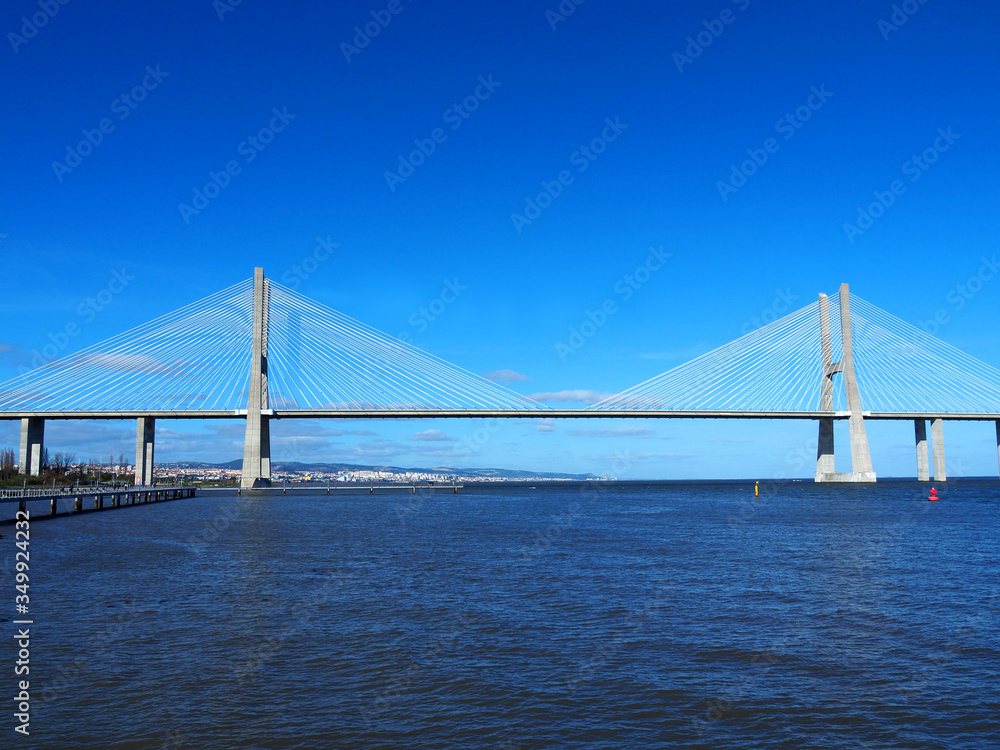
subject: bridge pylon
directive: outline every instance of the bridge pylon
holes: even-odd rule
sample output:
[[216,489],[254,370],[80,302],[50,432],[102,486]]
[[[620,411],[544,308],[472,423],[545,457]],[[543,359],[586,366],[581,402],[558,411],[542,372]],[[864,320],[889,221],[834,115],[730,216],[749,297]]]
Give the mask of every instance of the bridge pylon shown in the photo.
[[37,417],[28,417],[21,420],[21,429],[19,459],[19,473],[23,475],[39,476],[43,467],[44,443],[44,433],[45,419]]
[[137,429],[136,452],[134,481],[136,485],[146,486],[154,484],[155,417],[138,417],[137,422]]
[[817,452],[816,482],[876,482],[876,476],[872,464],[864,421],[862,404],[854,367],[849,288],[847,283],[841,285],[839,292],[841,327],[842,355],[839,362],[832,362],[831,329],[829,315],[829,301],[826,295],[819,294],[819,303],[821,331],[822,370],[821,410],[833,413],[833,375],[840,372],[843,377],[847,403],[852,467],[851,473],[837,473],[834,467],[834,418],[820,418]]
[[270,290],[269,281],[264,277],[262,268],[255,268],[254,276],[252,358],[251,362],[248,400],[246,414],[246,427],[241,482],[241,488],[268,487],[271,481],[269,430],[270,413],[267,376],[268,328]]

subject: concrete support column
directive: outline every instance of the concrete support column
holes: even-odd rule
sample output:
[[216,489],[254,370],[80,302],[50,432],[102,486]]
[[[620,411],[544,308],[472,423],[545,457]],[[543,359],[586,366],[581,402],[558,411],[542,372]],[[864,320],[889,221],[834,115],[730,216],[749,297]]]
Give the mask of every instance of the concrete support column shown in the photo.
[[922,419],[914,420],[916,453],[917,465],[917,479],[922,482],[929,481],[929,465],[928,450],[926,434],[926,421]]
[[42,466],[42,457],[44,449],[44,419],[35,417],[21,419],[21,429],[19,467],[19,474],[35,476],[40,475]]
[[248,398],[244,452],[241,480],[241,488],[270,486],[269,412],[267,372],[269,299],[269,281],[263,277],[263,268],[255,268],[254,279],[254,309],[252,355]]
[[[829,314],[829,300],[825,294],[819,294],[819,305],[821,328],[821,352],[822,356],[821,399],[820,408],[824,411],[833,413],[833,375],[842,370],[839,363],[834,364],[832,360],[832,339]],[[819,428],[817,446],[817,464],[815,478],[816,482],[830,481],[835,472],[834,423],[833,418],[821,418],[819,422]]]
[[850,315],[850,297],[848,285],[842,284],[839,291],[842,335],[842,361],[846,400],[849,412],[849,427],[852,461],[852,482],[876,482],[876,476],[872,464],[863,416],[863,410],[853,362],[852,329]]
[[817,456],[816,482],[826,481],[827,477],[835,472],[834,427],[834,420],[830,418],[820,418],[819,425]]
[[134,484],[146,486],[152,483],[154,474],[155,419],[151,417],[139,417],[137,421],[137,430],[135,472]]
[[933,464],[934,470],[934,478],[935,482],[943,482],[947,481],[943,434],[943,420],[939,418],[931,420]]
[[1000,462],[1000,420],[997,420],[995,424],[996,430],[997,443],[998,457],[998,462]]

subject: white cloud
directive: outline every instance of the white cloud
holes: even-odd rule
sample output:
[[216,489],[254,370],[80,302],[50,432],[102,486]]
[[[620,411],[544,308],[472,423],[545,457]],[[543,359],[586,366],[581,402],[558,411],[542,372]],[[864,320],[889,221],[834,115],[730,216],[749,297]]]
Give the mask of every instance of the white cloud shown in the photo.
[[454,439],[438,429],[429,429],[424,431],[416,433],[410,437],[410,440],[419,441],[433,441],[437,442],[448,441],[454,441]]
[[586,456],[583,458],[589,461],[612,462],[620,461],[624,459],[631,460],[672,459],[692,459],[697,457],[692,454],[657,452],[645,452],[637,454],[625,454]]
[[534,430],[541,432],[552,432],[556,430],[556,424],[554,419],[549,418],[538,419]]
[[392,458],[403,454],[409,452],[409,448],[390,441],[377,439],[377,440],[359,445],[356,449],[356,458],[368,460]]
[[485,378],[496,381],[506,381],[510,382],[515,381],[531,381],[530,377],[521,374],[508,369],[500,369],[483,374]]
[[583,429],[577,429],[569,431],[568,435],[575,437],[597,437],[602,438],[631,437],[646,438],[655,436],[655,432],[649,428],[627,427],[625,428]]

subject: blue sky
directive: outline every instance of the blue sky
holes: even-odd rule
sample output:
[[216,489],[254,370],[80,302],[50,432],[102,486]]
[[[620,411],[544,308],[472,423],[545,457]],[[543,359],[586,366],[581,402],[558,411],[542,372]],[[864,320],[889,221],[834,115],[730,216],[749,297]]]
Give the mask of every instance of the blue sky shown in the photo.
[[[807,4],[720,0],[679,4],[586,2],[430,3],[412,0],[337,3],[195,2],[180,6],[14,0],[0,12],[2,84],[8,109],[0,124],[4,162],[0,215],[2,379],[48,344],[67,354],[251,276],[254,265],[317,300],[476,373],[509,370],[526,378],[508,384],[525,395],[620,391],[737,337],[768,311],[806,305],[847,280],[853,292],[917,326],[944,310],[939,337],[994,366],[1000,366],[1000,282],[986,281],[972,294],[964,284],[998,251],[996,96],[998,7],[987,2],[852,2]],[[812,475],[811,462],[794,459],[816,439],[813,423],[663,422],[508,422],[469,451],[458,449],[479,425],[455,422],[277,424],[274,457],[422,466],[473,465],[647,477]],[[237,459],[242,425],[174,422],[159,425],[158,459]],[[132,424],[50,424],[48,444],[84,456],[132,450]],[[951,473],[991,474],[998,470],[992,424],[947,425]],[[870,425],[874,464],[881,475],[912,475],[912,426],[902,423]],[[618,309],[585,345],[562,357],[556,347],[608,297]],[[626,300],[615,288],[660,246],[671,257]],[[432,322],[421,315],[451,284],[462,291]],[[858,216],[878,195],[893,203],[869,225]],[[16,442],[15,425],[0,422],[0,445]],[[546,186],[557,197],[527,214]],[[612,470],[618,454],[631,455],[626,472]]]

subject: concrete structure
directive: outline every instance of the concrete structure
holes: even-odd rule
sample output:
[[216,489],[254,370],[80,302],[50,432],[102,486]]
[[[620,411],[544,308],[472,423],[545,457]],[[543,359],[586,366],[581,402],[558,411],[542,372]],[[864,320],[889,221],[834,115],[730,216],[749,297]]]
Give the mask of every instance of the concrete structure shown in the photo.
[[848,285],[842,284],[839,291],[842,347],[842,356],[839,362],[833,364],[828,303],[826,295],[819,295],[822,357],[822,410],[833,412],[833,393],[832,376],[839,372],[843,375],[848,412],[852,473],[838,473],[834,471],[834,439],[832,418],[820,418],[815,482],[876,482],[876,475],[872,466],[864,421],[864,415],[854,367],[851,323],[850,316],[850,297]]
[[1000,462],[1000,419],[995,422],[997,440],[998,462]]
[[[230,401],[211,401],[219,408],[193,409],[197,401],[186,396],[172,408],[148,391],[141,377],[132,384],[114,368],[116,380],[88,382],[95,368],[74,369],[83,359],[70,358],[53,382],[49,368],[39,372],[37,384],[18,381],[9,393],[0,392],[0,420],[21,420],[20,472],[38,476],[42,468],[46,419],[137,419],[136,482],[152,483],[156,419],[245,419],[242,487],[270,486],[269,422],[273,419],[527,419],[550,418],[597,419],[809,419],[818,421],[816,482],[875,482],[865,425],[866,420],[893,420],[914,422],[919,480],[930,480],[926,420],[932,420],[934,478],[946,481],[943,439],[943,420],[994,421],[1000,462],[1000,377],[996,378],[993,402],[970,399],[960,408],[925,393],[911,402],[884,398],[899,372],[883,381],[881,368],[913,367],[887,356],[882,339],[873,343],[859,323],[871,313],[865,301],[854,298],[859,324],[853,332],[848,284],[839,287],[841,358],[835,363],[829,297],[819,294],[821,385],[818,405],[815,401],[815,309],[803,310],[781,336],[790,331],[796,348],[789,350],[778,336],[743,353],[752,352],[725,373],[757,384],[758,392],[716,401],[680,409],[654,408],[659,402],[648,393],[640,400],[624,401],[622,408],[548,409],[526,399],[480,401],[476,391],[464,391],[467,373],[450,374],[423,365],[415,372],[446,398],[423,405],[423,393],[414,398],[389,398],[385,389],[412,382],[413,371],[399,371],[402,356],[392,363],[396,370],[381,369],[387,360],[367,353],[369,331],[349,329],[346,340],[327,333],[340,318],[327,315],[328,325],[302,324],[308,301],[293,301],[279,284],[272,289],[261,268],[256,268],[252,282],[245,280],[222,302],[211,302],[193,318],[203,330],[174,326],[167,331],[174,345],[179,341],[195,352],[214,351],[220,331],[242,347],[251,332],[251,369],[235,375],[223,366],[233,361],[228,346],[205,372],[224,372]],[[283,367],[302,370],[309,361],[325,366],[341,354],[339,348],[360,358],[328,372],[315,367],[309,387],[292,384],[301,391],[326,382],[335,397],[305,398],[302,406],[277,387],[287,385]],[[772,374],[794,372],[796,394],[806,393],[785,410],[768,398]],[[835,467],[834,428],[838,420],[848,420],[852,471],[838,474]],[[270,407],[268,381],[269,306],[273,292],[276,310],[270,348],[275,354],[276,409]],[[854,366],[853,333],[859,334],[859,360],[869,406],[881,403],[883,411],[865,412]],[[834,375],[843,376],[847,408],[835,412]],[[353,378],[375,398],[340,398],[339,387],[354,388]],[[304,330],[312,336],[292,347],[313,356],[285,359],[290,340],[301,338]],[[945,388],[958,393],[965,379],[943,380]],[[160,351],[142,338],[142,357]],[[787,356],[763,363],[760,352]],[[206,380],[205,396],[223,384]],[[448,407],[457,392],[462,408]],[[317,350],[329,338],[334,349]],[[54,399],[40,397],[51,393],[66,394]],[[721,393],[730,382],[720,382],[716,390]],[[102,384],[117,383],[128,393]],[[939,377],[950,378],[954,366]],[[167,347],[169,362],[177,355]],[[396,341],[385,350],[395,352]]]
[[[833,363],[828,298],[825,294],[819,294],[819,302],[821,333],[822,365],[823,369],[821,389],[821,410],[825,412],[833,412],[833,375],[842,371],[842,363]],[[817,466],[815,480],[818,482],[827,481],[827,477],[835,474],[834,418],[819,418],[819,430],[817,448]]]
[[929,465],[928,450],[926,434],[926,421],[922,419],[914,420],[917,469],[917,477],[918,481],[929,481]]
[[[0,490],[0,512],[5,504],[17,504],[17,517],[26,511],[32,513],[31,520],[86,511],[84,504],[86,500],[90,500],[94,510],[186,498],[195,496],[196,488],[191,486],[177,485],[164,485],[156,488],[142,487],[127,489],[116,488],[84,489],[69,487],[18,490]],[[48,507],[48,513],[43,515],[46,503]],[[61,504],[64,512],[58,513]],[[29,502],[36,507],[28,508]]]
[[843,349],[842,360],[846,399],[849,413],[849,427],[853,476],[851,482],[876,482],[876,476],[872,465],[864,421],[862,405],[854,368],[851,321],[850,316],[850,297],[847,283],[840,286],[840,302]]
[[939,418],[931,419],[932,446],[934,477],[935,482],[943,482],[947,481],[943,435],[943,420]]
[[137,421],[137,430],[135,472],[135,484],[142,486],[153,484],[154,470],[155,417],[139,417]]
[[24,475],[39,476],[41,472],[44,447],[44,419],[39,417],[29,417],[21,419],[21,429],[19,463],[19,473]]
[[269,422],[270,418],[267,377],[267,342],[269,307],[269,281],[263,277],[263,268],[255,268],[254,278],[253,329],[252,357],[251,364],[241,487],[246,488],[270,486]]

